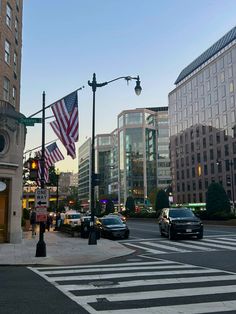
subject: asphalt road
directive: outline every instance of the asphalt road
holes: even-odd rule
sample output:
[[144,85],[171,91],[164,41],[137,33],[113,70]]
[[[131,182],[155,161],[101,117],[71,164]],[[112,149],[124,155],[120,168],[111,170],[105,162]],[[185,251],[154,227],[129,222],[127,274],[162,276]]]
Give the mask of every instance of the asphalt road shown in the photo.
[[69,267],[0,267],[0,314],[47,314],[51,313],[68,314],[94,314],[98,313],[103,314],[118,314],[184,313],[236,313],[236,227],[205,225],[205,232],[203,240],[191,239],[182,239],[171,241],[160,236],[156,221],[146,220],[128,220],[131,233],[130,240],[118,240],[126,246],[137,250],[134,254],[93,265]]

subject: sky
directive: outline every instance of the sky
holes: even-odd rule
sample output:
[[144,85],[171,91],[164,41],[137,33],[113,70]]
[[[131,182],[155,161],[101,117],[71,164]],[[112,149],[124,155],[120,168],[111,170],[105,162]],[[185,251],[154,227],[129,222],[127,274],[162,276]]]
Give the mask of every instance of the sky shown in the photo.
[[[124,110],[147,107],[168,106],[168,93],[175,88],[174,83],[180,72],[190,63],[236,25],[236,0],[228,0],[98,0],[23,0],[23,35],[21,81],[21,106],[20,111],[27,117],[42,109],[42,92],[46,92],[46,106],[51,104],[73,91],[83,86],[82,90],[78,92],[79,110],[79,141],[76,145],[77,150],[91,135],[92,123],[92,91],[88,84],[88,80],[92,80],[93,73],[96,73],[98,83],[106,82],[121,76],[140,76],[142,91],[140,97],[134,93],[135,81],[131,81],[128,86],[125,80],[118,80],[96,90],[95,134],[110,133],[117,127],[117,116]],[[25,152],[41,145],[41,125],[36,123],[34,127],[27,127]],[[61,171],[78,171],[78,158],[73,160],[67,155],[62,143],[56,141],[66,159],[54,165]],[[46,119],[46,143],[57,139]],[[52,116],[52,111],[48,109],[45,116]]]

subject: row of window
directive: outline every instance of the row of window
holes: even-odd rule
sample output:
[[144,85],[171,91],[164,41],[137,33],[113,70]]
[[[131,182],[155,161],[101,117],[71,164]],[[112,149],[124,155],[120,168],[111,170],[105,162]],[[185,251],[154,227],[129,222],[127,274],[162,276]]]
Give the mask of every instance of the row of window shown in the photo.
[[[15,40],[16,44],[18,44],[19,28],[19,24],[18,19],[15,15],[14,21],[13,19],[13,12],[12,8],[9,3],[7,3],[6,10],[6,23],[8,27],[12,30],[14,24]],[[17,3],[17,8],[19,7],[19,3]]]
[[[7,40],[5,40],[5,55],[4,59],[7,64],[10,65],[11,65],[12,60],[11,59],[11,45],[9,41]],[[17,54],[14,50],[13,57],[13,69],[15,74],[17,74]]]
[[3,84],[3,100],[4,100],[11,103],[12,105],[16,106],[17,89],[14,85],[11,90],[10,81],[8,78],[4,77]]

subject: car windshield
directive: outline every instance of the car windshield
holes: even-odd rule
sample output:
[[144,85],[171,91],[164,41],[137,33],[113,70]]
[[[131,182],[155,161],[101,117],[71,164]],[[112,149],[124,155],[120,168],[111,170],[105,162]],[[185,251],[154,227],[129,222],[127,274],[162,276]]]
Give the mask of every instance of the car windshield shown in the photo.
[[195,217],[194,213],[189,209],[187,208],[183,208],[181,209],[170,209],[169,212],[169,217],[174,218],[180,217],[187,218]]
[[71,214],[67,216],[69,220],[70,219],[79,219],[81,217],[80,214]]
[[121,220],[117,218],[104,218],[106,219],[102,219],[102,223],[105,225],[112,225],[123,224]]

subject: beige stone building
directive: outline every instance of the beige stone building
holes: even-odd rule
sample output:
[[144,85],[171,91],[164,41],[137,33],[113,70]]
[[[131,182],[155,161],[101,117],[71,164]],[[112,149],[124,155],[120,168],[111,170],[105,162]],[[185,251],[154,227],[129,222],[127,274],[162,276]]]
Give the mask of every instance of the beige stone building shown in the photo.
[[0,0],[0,242],[20,243],[22,238],[21,219],[22,175],[23,153],[25,142],[26,129],[24,125],[20,123],[20,118],[24,117],[20,112],[20,85],[21,63],[22,33],[22,14],[23,0]]

